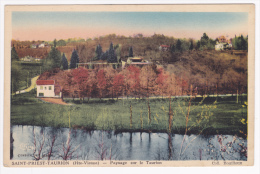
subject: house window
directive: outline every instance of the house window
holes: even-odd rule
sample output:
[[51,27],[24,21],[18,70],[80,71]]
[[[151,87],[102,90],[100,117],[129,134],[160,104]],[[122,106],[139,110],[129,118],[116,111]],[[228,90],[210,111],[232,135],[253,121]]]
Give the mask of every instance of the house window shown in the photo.
[[51,88],[53,87],[49,86],[49,90],[53,89]]
[[43,86],[40,86],[40,90],[43,90]]
[[44,96],[44,93],[39,93],[39,96]]
[[47,88],[48,87],[45,87],[45,91]]

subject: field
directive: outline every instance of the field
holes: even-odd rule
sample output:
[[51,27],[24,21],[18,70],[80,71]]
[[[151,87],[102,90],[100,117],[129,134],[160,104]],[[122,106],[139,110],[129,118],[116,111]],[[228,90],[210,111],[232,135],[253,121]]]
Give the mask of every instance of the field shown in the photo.
[[169,115],[172,115],[171,132],[185,134],[186,122],[187,119],[187,134],[230,134],[234,135],[237,134],[246,135],[247,129],[247,107],[243,102],[247,100],[246,96],[240,96],[238,104],[236,96],[222,97],[208,97],[206,98],[198,97],[191,100],[189,110],[189,97],[172,98],[171,101],[167,98],[141,99],[121,99],[117,100],[105,99],[91,99],[80,104],[79,100],[65,99],[66,103],[71,103],[71,105],[61,105],[46,103],[34,97],[36,95],[32,92],[26,94],[22,94],[14,97],[12,101],[11,112],[11,125],[32,125],[52,127],[70,127],[89,130],[114,130],[117,132],[133,132],[137,131],[150,132],[169,132]]

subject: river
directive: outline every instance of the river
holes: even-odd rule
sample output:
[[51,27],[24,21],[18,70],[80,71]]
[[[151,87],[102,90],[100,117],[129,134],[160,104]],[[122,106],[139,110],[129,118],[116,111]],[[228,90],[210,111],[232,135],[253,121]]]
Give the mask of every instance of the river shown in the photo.
[[131,133],[127,132],[116,134],[112,131],[102,131],[98,130],[92,131],[88,131],[77,129],[61,128],[57,129],[49,127],[29,126],[23,126],[13,125],[11,128],[11,159],[16,160],[90,160],[247,160],[247,140],[235,135],[215,135],[211,136],[197,135],[187,135],[160,133]]

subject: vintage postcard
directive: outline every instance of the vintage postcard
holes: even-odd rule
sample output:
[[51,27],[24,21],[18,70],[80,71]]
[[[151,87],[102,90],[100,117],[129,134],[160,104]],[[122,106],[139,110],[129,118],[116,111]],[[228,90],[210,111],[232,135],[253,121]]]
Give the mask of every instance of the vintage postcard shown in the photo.
[[126,167],[199,166],[254,166],[254,108],[255,10],[254,4],[223,4],[221,5],[38,5],[5,6],[5,59],[4,152],[4,167]]

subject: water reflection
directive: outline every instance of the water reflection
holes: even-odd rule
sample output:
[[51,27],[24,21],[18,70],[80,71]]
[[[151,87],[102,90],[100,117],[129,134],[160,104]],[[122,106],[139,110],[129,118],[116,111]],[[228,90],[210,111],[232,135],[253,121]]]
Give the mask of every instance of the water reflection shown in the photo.
[[16,160],[94,160],[247,160],[247,140],[237,136],[227,135],[201,136],[203,135],[189,135],[185,136],[177,134],[155,133],[122,133],[116,134],[112,131],[90,131],[78,129],[58,128],[31,126],[20,126],[14,125],[11,130],[10,158]]

